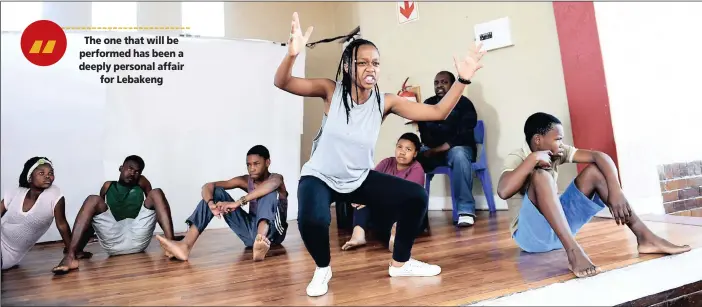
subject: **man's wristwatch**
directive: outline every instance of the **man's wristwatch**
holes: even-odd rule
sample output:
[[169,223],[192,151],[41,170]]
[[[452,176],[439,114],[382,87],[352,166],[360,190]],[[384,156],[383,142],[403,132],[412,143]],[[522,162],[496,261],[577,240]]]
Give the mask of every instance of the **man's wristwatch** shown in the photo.
[[246,196],[242,196],[239,200],[241,204],[241,205],[245,205],[249,203],[248,202],[246,199]]

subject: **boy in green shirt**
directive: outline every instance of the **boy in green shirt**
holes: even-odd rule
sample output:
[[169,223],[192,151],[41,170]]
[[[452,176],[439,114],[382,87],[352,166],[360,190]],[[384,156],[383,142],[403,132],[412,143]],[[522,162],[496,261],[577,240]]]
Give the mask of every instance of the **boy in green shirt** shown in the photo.
[[120,173],[119,181],[108,181],[103,184],[99,196],[95,195],[88,196],[76,217],[73,234],[70,246],[66,255],[59,265],[53,269],[53,273],[66,273],[79,267],[79,263],[75,256],[77,251],[83,250],[93,229],[97,235],[99,243],[110,256],[143,252],[150,244],[157,221],[164,232],[165,237],[174,239],[173,226],[171,216],[170,207],[162,190],[157,188],[153,190],[150,183],[142,174],[145,164],[141,157],[133,155],[126,158],[119,169]]

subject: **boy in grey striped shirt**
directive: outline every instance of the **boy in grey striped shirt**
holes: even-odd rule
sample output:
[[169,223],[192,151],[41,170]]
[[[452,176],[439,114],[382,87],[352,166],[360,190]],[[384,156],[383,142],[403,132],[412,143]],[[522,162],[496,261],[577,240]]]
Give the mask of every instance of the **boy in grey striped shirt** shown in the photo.
[[[268,149],[261,145],[256,145],[248,151],[246,160],[248,175],[243,175],[224,181],[210,182],[205,184],[202,189],[202,198],[193,213],[186,221],[190,226],[185,237],[182,241],[169,240],[159,235],[157,237],[167,257],[187,260],[190,252],[197,239],[214,217],[224,218],[228,225],[239,237],[247,247],[253,247],[253,260],[258,261],[263,260],[271,245],[281,244],[286,235],[288,225],[286,221],[287,213],[287,200],[288,194],[281,175],[268,172],[270,164],[270,155]],[[236,201],[225,190],[240,188],[248,193]],[[241,206],[249,204],[249,212],[244,211]]]

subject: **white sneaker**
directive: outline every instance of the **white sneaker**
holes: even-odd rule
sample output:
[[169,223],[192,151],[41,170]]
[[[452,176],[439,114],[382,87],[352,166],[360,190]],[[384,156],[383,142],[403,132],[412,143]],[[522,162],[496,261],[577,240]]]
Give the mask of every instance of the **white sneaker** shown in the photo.
[[461,215],[459,217],[457,225],[460,227],[463,227],[470,226],[474,225],[474,217],[469,215]]
[[414,259],[410,259],[401,267],[395,267],[390,264],[389,271],[389,275],[392,277],[427,277],[439,275],[441,271],[440,267],[436,265],[431,265]]
[[328,283],[332,276],[331,265],[323,268],[317,267],[311,281],[308,285],[306,289],[307,295],[313,297],[322,296],[328,292]]

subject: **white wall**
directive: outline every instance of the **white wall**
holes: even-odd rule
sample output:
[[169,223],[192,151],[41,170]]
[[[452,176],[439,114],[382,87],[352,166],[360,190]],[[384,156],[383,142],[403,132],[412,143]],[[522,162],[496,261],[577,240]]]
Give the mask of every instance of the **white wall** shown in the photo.
[[43,18],[53,21],[62,26],[90,26],[92,21],[92,15],[91,17],[92,9],[91,2],[42,2],[43,10]]
[[[19,174],[22,170],[25,161],[34,156],[46,156],[54,162],[56,178],[55,184],[62,188],[66,202],[66,216],[72,226],[82,202],[88,194],[96,194],[99,190],[99,184],[104,181],[102,151],[105,91],[105,86],[91,85],[95,80],[93,74],[77,74],[75,61],[60,61],[49,68],[32,65],[24,57],[18,47],[21,33],[2,33],[2,75],[7,77],[2,78],[0,93],[2,97],[0,151],[2,170],[2,191],[17,187]],[[39,241],[60,240],[58,232],[53,225],[47,234]],[[67,45],[66,55],[77,53],[83,46],[79,42]],[[12,69],[19,66],[23,69]]]
[[[187,230],[184,222],[199,201],[202,184],[246,174],[245,155],[252,146],[262,144],[271,151],[272,159],[271,171],[282,174],[290,194],[288,217],[295,220],[297,214],[297,179],[299,175],[300,136],[302,132],[302,98],[285,93],[274,87],[271,81],[279,61],[288,50],[284,47],[270,43],[192,38],[182,39],[179,47],[170,47],[185,52],[185,57],[176,60],[186,65],[186,71],[129,73],[132,75],[158,75],[164,78],[164,85],[114,84],[106,86],[99,81],[100,73],[78,70],[78,51],[93,48],[84,44],[83,33],[69,33],[67,53],[59,63],[48,67],[38,67],[25,60],[18,47],[21,33],[3,33],[2,74],[14,77],[2,79],[2,191],[16,187],[23,163],[31,156],[47,156],[55,162],[57,180],[55,184],[62,189],[66,198],[66,214],[71,225],[86,195],[98,193],[102,181],[119,179],[118,168],[126,156],[133,154],[141,155],[147,161],[144,173],[155,187],[162,188],[169,200],[176,232]],[[111,63],[162,61],[150,58],[106,60]],[[40,241],[61,239],[56,229],[51,228]],[[304,76],[304,56],[294,70],[295,76]],[[214,228],[227,227],[223,220],[215,220],[210,227]],[[240,191],[232,191],[234,198],[244,194]],[[151,49],[152,45],[132,48]],[[98,32],[90,32],[96,36],[103,36]],[[110,36],[122,36],[113,32]]]
[[700,85],[702,66],[702,36],[699,32],[702,28],[702,3],[635,3],[595,2],[595,9],[609,97],[611,113],[623,187],[633,207],[640,213],[664,213],[656,165],[694,160],[702,158],[702,119],[702,93]]
[[[57,174],[56,184],[62,188],[67,200],[66,214],[71,225],[86,195],[98,193],[102,181],[118,179],[117,169],[127,155],[138,154],[145,158],[147,166],[144,174],[149,177],[155,187],[163,188],[171,204],[175,231],[185,231],[184,220],[192,211],[199,198],[200,185],[208,181],[226,179],[246,173],[245,152],[253,145],[264,144],[272,153],[272,171],[283,174],[290,194],[289,220],[297,217],[296,189],[299,172],[300,135],[302,131],[302,100],[277,90],[271,91],[273,73],[285,51],[284,47],[263,43],[251,43],[253,50],[236,53],[217,44],[231,45],[238,42],[229,40],[209,40],[210,47],[191,50],[185,59],[177,59],[189,65],[187,71],[168,74],[161,92],[153,94],[131,88],[95,86],[100,74],[77,71],[77,51],[86,47],[75,37],[70,39],[65,58],[50,69],[37,67],[28,63],[9,39],[3,45],[3,75],[9,63],[19,63],[12,73],[20,72],[15,81],[41,77],[20,87],[3,77],[2,132],[2,190],[15,186],[24,161],[33,155],[45,155],[55,161]],[[39,16],[57,21],[63,25],[82,26],[91,24],[91,7],[89,3],[43,3]],[[149,3],[139,3],[137,20],[140,25],[180,25],[180,3],[170,5],[166,11]],[[180,77],[188,80],[216,78],[208,85],[227,92],[213,92],[206,88],[171,84]],[[47,91],[33,91],[26,87],[39,85],[44,89],[73,94],[46,98]],[[61,239],[53,225],[41,241]],[[50,80],[59,79],[74,84],[74,88],[63,89]],[[305,55],[293,71],[297,75],[304,75]],[[236,66],[223,70],[221,59],[239,61]],[[247,125],[247,120],[266,117],[266,121]],[[210,227],[227,227],[223,221],[214,220]],[[9,30],[19,31],[37,17],[32,17],[26,24]],[[237,74],[242,71],[265,73],[257,79],[253,73]],[[178,99],[190,101],[185,105],[173,105]],[[218,76],[211,76],[212,70],[220,72]],[[245,89],[237,89],[236,84],[244,85]],[[269,58],[257,61],[267,53]],[[244,78],[243,82],[236,81],[236,77]],[[211,129],[217,130],[218,134],[210,133]],[[27,121],[37,123],[28,126]],[[38,142],[26,142],[38,138]],[[233,192],[234,197],[242,192]]]
[[139,25],[169,25],[176,26],[181,25],[182,17],[181,6],[181,2],[138,2],[137,17],[137,21]]

